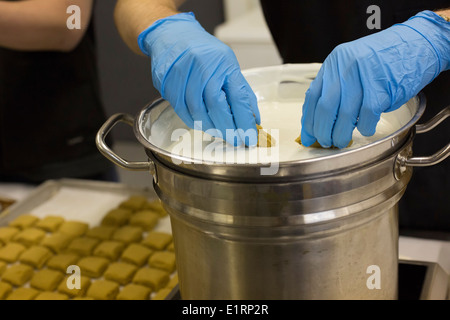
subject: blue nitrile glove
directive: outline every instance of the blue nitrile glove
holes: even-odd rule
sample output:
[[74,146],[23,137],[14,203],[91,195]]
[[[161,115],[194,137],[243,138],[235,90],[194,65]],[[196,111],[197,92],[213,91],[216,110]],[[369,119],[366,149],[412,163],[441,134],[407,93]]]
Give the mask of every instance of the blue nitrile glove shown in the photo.
[[364,137],[374,135],[381,113],[395,110],[417,94],[443,71],[450,69],[450,23],[431,11],[423,11],[403,23],[395,25],[385,30],[336,47],[325,60],[317,76],[306,93],[303,109],[301,138],[304,145],[309,146],[317,140],[323,147],[335,146],[341,148],[347,147],[352,138],[352,133],[355,126]]
[[[190,128],[194,128],[194,121],[201,121],[203,131],[216,128],[221,132],[212,135],[222,137],[233,145],[241,145],[244,141],[246,145],[253,146],[257,144],[257,136],[256,123],[260,124],[260,116],[255,95],[241,72],[239,64],[233,51],[225,44],[204,30],[195,17],[193,13],[180,13],[157,21],[139,35],[138,44],[143,53],[151,57],[153,84],[163,98],[169,101],[178,115]],[[227,129],[240,129],[236,139],[231,135],[226,136]],[[245,139],[242,131],[247,131],[247,138]]]

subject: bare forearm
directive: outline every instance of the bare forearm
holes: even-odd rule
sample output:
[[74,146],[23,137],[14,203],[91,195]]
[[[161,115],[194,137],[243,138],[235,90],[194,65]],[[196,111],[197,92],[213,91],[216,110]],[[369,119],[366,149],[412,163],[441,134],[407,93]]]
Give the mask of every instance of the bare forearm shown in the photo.
[[135,53],[142,54],[138,47],[137,40],[140,33],[156,21],[158,20],[178,13],[178,8],[185,0],[118,0],[116,4],[114,16],[117,29],[123,40]]
[[[70,51],[76,46],[83,36],[89,22],[91,16],[93,0],[28,0],[14,2],[4,1],[0,1],[0,46],[10,49],[28,51],[53,50],[60,51]],[[69,30],[66,23],[69,16],[66,9],[72,4],[80,6],[81,15],[81,29],[77,29]]]
[[450,19],[450,8],[446,9],[443,9],[435,11],[434,12],[442,16]]

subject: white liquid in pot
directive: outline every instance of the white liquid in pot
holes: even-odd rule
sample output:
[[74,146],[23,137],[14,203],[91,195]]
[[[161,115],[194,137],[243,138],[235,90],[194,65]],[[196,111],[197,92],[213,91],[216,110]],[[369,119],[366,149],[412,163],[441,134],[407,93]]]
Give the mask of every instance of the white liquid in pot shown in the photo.
[[197,160],[218,163],[248,163],[252,164],[256,163],[283,162],[315,158],[348,151],[372,143],[393,133],[403,127],[412,117],[407,108],[401,108],[393,112],[383,114],[377,126],[376,134],[370,137],[363,137],[356,128],[353,133],[353,144],[347,149],[335,149],[309,148],[299,145],[295,140],[301,132],[301,121],[303,101],[288,102],[272,101],[259,101],[259,107],[261,118],[261,125],[277,140],[274,148],[258,148],[234,147],[197,130],[185,130],[183,134],[172,139],[173,143],[165,149],[175,155]]

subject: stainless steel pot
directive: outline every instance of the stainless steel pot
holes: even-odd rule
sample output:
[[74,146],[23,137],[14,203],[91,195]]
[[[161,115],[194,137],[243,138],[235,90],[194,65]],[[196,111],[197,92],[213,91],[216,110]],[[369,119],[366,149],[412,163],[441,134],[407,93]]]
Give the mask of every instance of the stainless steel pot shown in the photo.
[[[100,151],[109,159],[122,168],[149,172],[153,177],[154,187],[170,216],[175,245],[181,297],[185,299],[397,299],[398,235],[397,203],[403,194],[411,177],[413,166],[429,166],[444,160],[450,153],[450,143],[431,157],[412,157],[412,146],[415,134],[429,131],[450,115],[450,107],[446,108],[428,123],[421,126],[415,125],[423,113],[426,99],[420,94],[403,106],[410,116],[395,133],[363,147],[317,158],[279,163],[279,170],[274,175],[261,175],[261,164],[225,164],[194,161],[172,154],[164,148],[165,132],[156,131],[158,120],[164,112],[172,109],[166,100],[158,100],[144,107],[135,119],[128,114],[118,114],[111,117],[98,132],[97,143]],[[257,69],[244,72],[258,97],[274,90],[262,80],[269,78],[277,80],[276,86],[297,84],[306,90],[317,69],[318,65],[289,65],[278,67]],[[116,154],[105,144],[105,137],[118,122],[124,122],[134,127],[135,136],[145,149],[149,159],[143,162],[129,162]]]

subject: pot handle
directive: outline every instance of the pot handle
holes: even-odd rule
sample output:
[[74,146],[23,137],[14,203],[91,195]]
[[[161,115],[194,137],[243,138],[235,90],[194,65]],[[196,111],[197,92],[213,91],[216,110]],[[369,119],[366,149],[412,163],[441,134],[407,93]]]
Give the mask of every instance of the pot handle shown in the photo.
[[120,122],[133,126],[134,120],[132,116],[128,114],[118,113],[111,116],[103,125],[99,130],[96,136],[96,143],[97,147],[102,154],[109,160],[118,166],[122,168],[134,171],[149,171],[153,175],[155,175],[155,168],[154,163],[150,160],[147,162],[130,162],[117,155],[116,153],[112,151],[106,143],[105,140],[107,136],[113,127]]
[[[447,145],[434,154],[430,156],[424,157],[413,157],[409,158],[405,157],[400,157],[398,160],[402,166],[418,167],[422,167],[431,166],[439,163],[447,158],[450,154],[450,142]],[[416,125],[416,133],[419,134],[427,132],[433,129],[448,117],[450,116],[450,106],[448,106],[445,108],[425,124]]]

